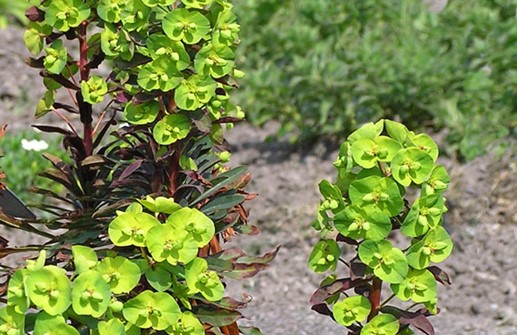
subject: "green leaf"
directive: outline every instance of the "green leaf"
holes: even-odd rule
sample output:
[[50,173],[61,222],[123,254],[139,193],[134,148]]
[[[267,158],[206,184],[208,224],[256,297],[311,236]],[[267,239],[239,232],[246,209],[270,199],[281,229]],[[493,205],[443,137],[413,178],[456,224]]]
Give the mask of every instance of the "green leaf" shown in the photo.
[[81,0],[54,0],[50,2],[45,14],[45,22],[49,25],[63,32],[68,31],[72,27],[78,27],[82,21],[86,20],[90,15],[91,11],[89,6]]
[[165,34],[174,41],[182,41],[188,44],[196,44],[210,32],[210,21],[198,11],[191,12],[185,8],[179,8],[172,11],[165,16],[162,24]]
[[422,184],[428,179],[434,167],[434,162],[432,157],[424,151],[414,147],[412,147],[399,151],[398,153],[393,159],[391,163],[391,168],[392,174],[396,181],[402,185],[407,187],[413,182],[416,184]]
[[56,266],[49,265],[37,270],[27,273],[27,277],[25,282],[28,295],[31,301],[39,308],[51,315],[56,315],[61,314],[68,309],[71,303],[71,293],[70,282],[66,275],[65,270]]
[[141,272],[139,266],[128,259],[120,256],[113,257],[107,257],[102,260],[97,267],[97,271],[101,273],[104,279],[109,285],[111,291],[115,294],[128,293],[138,284],[141,276]]
[[80,315],[90,315],[96,318],[98,318],[105,313],[110,303],[111,294],[109,285],[100,273],[94,270],[90,270],[80,274],[74,281],[71,294],[72,298],[72,305],[74,312]]
[[44,37],[50,35],[52,30],[50,26],[41,23],[35,22],[31,22],[28,27],[24,34],[23,39],[25,44],[28,49],[33,55],[37,55],[43,50],[44,42]]
[[161,292],[153,292],[146,290],[134,298],[130,299],[124,304],[123,315],[127,321],[141,328],[152,328],[156,330],[164,330],[176,323],[181,315],[180,308],[172,296],[167,293]]
[[173,198],[159,197],[153,198],[149,195],[144,199],[138,200],[140,203],[152,212],[159,213],[171,214],[181,209],[182,209],[181,205],[177,204]]
[[147,91],[160,90],[164,92],[170,91],[177,87],[182,82],[183,78],[182,74],[178,70],[174,61],[170,61],[166,58],[163,57],[146,64],[141,68],[138,74],[137,81],[140,87],[141,87]]
[[14,306],[7,306],[0,308],[0,335],[25,335],[24,327],[25,329],[25,318],[24,313],[19,313],[16,311]]
[[169,114],[159,121],[156,124],[153,129],[153,136],[157,143],[164,145],[168,145],[174,143],[179,140],[186,138],[190,131],[192,127],[191,120],[187,117],[181,114]]
[[373,175],[351,182],[349,189],[349,196],[352,203],[366,210],[370,208],[377,209],[391,216],[394,216],[399,214],[403,207],[403,201],[398,186],[392,179],[380,177],[380,176]]
[[185,275],[186,281],[190,294],[201,293],[203,297],[209,301],[217,301],[221,300],[224,294],[224,287],[220,280],[220,279],[216,272],[208,270],[208,265],[205,259],[196,257],[193,261],[186,265],[185,270]]
[[374,317],[365,325],[361,331],[360,335],[395,335],[399,332],[400,325],[397,319],[393,315],[389,314],[382,314]]
[[385,119],[384,123],[386,130],[390,137],[397,141],[402,145],[406,145],[409,134],[409,131],[406,126],[400,123],[390,120]]
[[80,333],[72,326],[68,324],[64,318],[60,315],[53,316],[48,314],[44,312],[40,312],[37,317],[34,328],[34,335],[80,335]]
[[76,275],[90,270],[96,266],[98,262],[98,256],[92,248],[86,246],[78,245],[73,245],[72,248],[72,252]]
[[364,125],[358,129],[348,136],[347,141],[349,143],[353,146],[353,143],[359,139],[364,138],[366,138],[373,139],[381,134],[384,126],[384,124],[383,120],[381,120],[376,123],[375,124],[371,122]]
[[187,79],[183,80],[176,90],[175,93],[175,101],[178,107],[184,110],[195,110],[201,107],[205,104],[209,102],[214,95],[217,86],[215,81],[209,77],[206,77],[198,75],[193,75]]
[[230,73],[234,66],[235,54],[230,48],[224,45],[216,47],[211,43],[207,43],[196,55],[194,61],[194,65],[197,73],[206,76],[211,76],[214,78],[220,78]]
[[57,39],[49,47],[45,48],[46,55],[44,59],[44,66],[46,70],[50,73],[55,74],[60,74],[66,65],[68,57],[67,49],[63,46],[63,42],[61,39]]
[[178,322],[174,324],[166,330],[168,334],[177,335],[204,335],[205,333],[204,327],[196,316],[196,315],[188,311],[181,314]]
[[157,263],[153,270],[152,266],[145,272],[145,276],[148,282],[155,290],[159,292],[163,292],[167,290],[171,287],[173,282],[171,273],[166,270],[164,266],[159,263]]
[[173,265],[180,263],[186,264],[193,260],[196,256],[198,251],[197,243],[187,231],[170,223],[165,224],[161,224],[154,227],[148,232],[147,241],[147,247],[153,258],[155,260],[159,262],[166,260]]
[[453,246],[451,238],[445,229],[441,226],[437,226],[436,228],[430,230],[421,241],[417,242],[410,247],[407,252],[407,259],[410,266],[416,269],[424,269],[428,267],[430,262],[438,263],[444,261],[451,253]]
[[27,259],[26,263],[26,267],[28,271],[33,271],[41,269],[45,266],[46,256],[46,252],[44,249],[39,252],[38,259],[37,257],[36,261],[29,259]]
[[390,242],[386,240],[375,241],[371,240],[364,240],[359,246],[358,253],[360,260],[370,268],[373,269],[374,274],[381,279],[389,283],[399,283],[403,281],[408,272],[408,262],[405,256],[401,250],[392,246]]
[[378,210],[369,210],[367,211],[355,205],[351,205],[346,207],[343,211],[335,215],[334,220],[334,224],[336,228],[342,235],[350,237],[357,240],[362,239],[380,240],[385,238],[390,233],[392,228],[391,221],[388,215]]
[[55,101],[55,91],[51,90],[47,90],[44,95],[42,99],[39,100],[36,106],[36,112],[35,117],[38,118],[47,114],[51,109],[52,108]]
[[315,272],[324,272],[330,269],[333,271],[336,269],[337,264],[340,254],[340,249],[335,240],[320,240],[314,247],[309,257],[308,263],[309,267]]
[[191,60],[189,55],[185,49],[185,46],[180,42],[172,40],[166,36],[162,34],[152,34],[147,40],[147,46],[149,50],[151,56],[153,60],[160,59],[164,59],[170,63],[173,63],[175,67],[178,71],[182,71],[190,66]]
[[147,233],[151,228],[161,224],[154,216],[142,212],[142,207],[140,204],[134,203],[126,209],[126,212],[117,211],[117,217],[109,224],[108,233],[111,241],[117,246],[126,246],[133,245],[141,247],[145,246],[145,242]]
[[113,318],[106,321],[101,321],[98,323],[98,327],[99,335],[126,335],[124,324],[118,319],[114,318]]
[[130,123],[135,125],[139,125],[148,124],[154,122],[157,117],[160,110],[160,104],[155,100],[138,104],[130,102],[125,105],[124,111],[125,119]]
[[392,284],[391,287],[392,290],[398,298],[404,301],[408,301],[410,299],[416,303],[420,303],[429,301],[436,299],[437,289],[437,283],[432,273],[427,270],[415,270],[411,269],[404,281],[398,284]]
[[371,305],[368,299],[364,296],[358,295],[359,296],[348,297],[344,299],[337,302],[333,307],[333,315],[336,322],[344,326],[349,326],[356,322],[360,322],[364,321],[369,314],[371,310]]
[[197,243],[197,247],[202,248],[211,240],[215,233],[215,226],[212,220],[200,211],[194,208],[193,209],[187,208],[183,208],[174,212],[168,217],[166,222],[179,229],[187,231],[192,238]]

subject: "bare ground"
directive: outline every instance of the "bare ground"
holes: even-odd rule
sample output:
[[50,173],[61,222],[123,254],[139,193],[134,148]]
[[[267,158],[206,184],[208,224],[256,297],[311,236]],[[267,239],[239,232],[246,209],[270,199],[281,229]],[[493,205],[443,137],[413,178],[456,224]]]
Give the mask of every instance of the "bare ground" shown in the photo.
[[[293,334],[346,334],[329,319],[310,311],[308,299],[323,277],[310,272],[305,263],[317,237],[309,225],[315,214],[319,197],[317,183],[324,178],[332,180],[334,176],[332,162],[337,154],[335,148],[319,142],[310,148],[297,148],[283,141],[263,142],[267,135],[272,134],[275,126],[270,124],[266,129],[257,129],[247,125],[239,126],[228,134],[234,153],[232,164],[247,164],[254,177],[248,190],[259,193],[259,197],[250,204],[252,222],[261,228],[262,234],[253,237],[243,236],[232,241],[254,255],[272,250],[278,245],[282,246],[277,258],[268,270],[249,280],[229,283],[229,291],[237,297],[245,293],[253,296],[253,300],[244,312],[249,318],[246,322],[258,326],[268,335]],[[517,197],[517,147],[510,145],[506,154],[500,157],[490,154],[463,165],[449,158],[443,160],[454,180],[447,194],[449,211],[444,223],[455,241],[455,249],[443,268],[452,276],[453,286],[440,288],[439,297],[440,314],[432,319],[437,334],[449,335],[470,334],[480,335],[489,334],[501,335],[517,334],[517,212],[514,204]],[[14,29],[0,31],[0,123],[9,123],[11,129],[24,129],[31,123],[34,103],[43,91],[37,71],[27,68],[23,61],[27,55],[21,42],[22,31]],[[27,236],[10,236],[13,243],[23,243]]]

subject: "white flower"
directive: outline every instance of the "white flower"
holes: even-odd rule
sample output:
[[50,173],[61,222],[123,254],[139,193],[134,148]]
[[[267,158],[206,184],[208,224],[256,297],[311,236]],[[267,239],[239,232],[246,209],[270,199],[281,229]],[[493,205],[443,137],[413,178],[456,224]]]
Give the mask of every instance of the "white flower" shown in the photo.
[[22,147],[24,150],[29,151],[33,150],[34,151],[40,151],[48,149],[49,146],[48,143],[43,140],[32,140],[22,139],[21,141]]

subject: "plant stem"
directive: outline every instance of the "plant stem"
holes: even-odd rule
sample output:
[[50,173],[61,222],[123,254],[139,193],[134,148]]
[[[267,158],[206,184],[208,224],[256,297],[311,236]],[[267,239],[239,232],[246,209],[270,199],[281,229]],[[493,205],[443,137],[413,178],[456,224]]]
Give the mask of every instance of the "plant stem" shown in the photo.
[[[84,135],[83,143],[87,157],[93,154],[93,150],[92,107],[89,103],[84,102],[81,92],[77,91],[80,98],[78,98],[81,117],[81,122],[83,123]],[[88,53],[87,32],[88,22],[85,21],[80,24],[78,31],[79,49],[80,56],[78,65],[79,67],[81,81],[87,81],[89,76],[88,59]]]
[[375,277],[374,276],[372,285],[370,289],[369,300],[371,304],[371,311],[369,315],[367,320],[369,321],[378,314],[378,312],[381,306],[381,298],[382,280],[377,277]]

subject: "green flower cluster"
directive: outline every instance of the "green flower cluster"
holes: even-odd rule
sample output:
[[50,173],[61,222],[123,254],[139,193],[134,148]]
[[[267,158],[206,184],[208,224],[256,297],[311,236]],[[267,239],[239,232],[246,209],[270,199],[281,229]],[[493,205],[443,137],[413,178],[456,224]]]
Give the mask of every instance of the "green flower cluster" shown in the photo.
[[[402,124],[388,120],[382,120],[376,123],[369,123],[350,135],[340,148],[339,156],[334,164],[338,172],[336,184],[323,180],[320,184],[320,191],[323,197],[314,226],[321,234],[321,240],[315,246],[310,256],[309,267],[316,272],[335,271],[342,252],[337,242],[346,241],[357,246],[357,256],[349,262],[344,261],[350,268],[353,277],[371,289],[373,279],[379,279],[389,284],[393,294],[401,300],[422,303],[431,314],[437,314],[437,280],[429,268],[432,263],[440,263],[448,257],[452,249],[452,241],[442,224],[442,216],[447,211],[443,194],[450,180],[444,167],[436,164],[439,148],[428,135],[411,132]],[[372,301],[363,296],[354,296],[339,300],[339,292],[326,301],[332,304],[335,321],[345,326],[365,321],[369,315],[374,315],[378,312],[373,310]],[[385,324],[385,335],[396,335],[399,331],[399,324],[396,317],[386,312],[369,319],[361,331],[361,335],[376,334],[380,324]],[[394,245],[386,238],[395,229],[399,229],[411,242],[402,249]],[[405,192],[411,187],[420,192],[410,207]],[[350,263],[358,262],[366,268],[359,275]],[[331,285],[337,277],[333,275],[324,281],[321,286]]]
[[[8,283],[7,306],[0,309],[0,335],[24,335],[27,320],[34,319],[34,334],[79,335],[79,330],[69,325],[68,317],[81,318],[97,334],[139,334],[142,328],[178,335],[200,335],[205,334],[203,325],[192,311],[195,301],[199,299],[211,302],[219,301],[223,298],[224,287],[217,273],[209,269],[207,260],[197,257],[199,249],[207,245],[215,233],[214,223],[200,211],[179,205],[171,199],[162,197],[147,198],[131,205],[110,223],[108,235],[112,243],[117,247],[130,246],[141,248],[141,256],[129,258],[118,255],[114,250],[96,250],[82,245],[72,246],[73,270],[45,264],[46,252],[42,251],[37,261],[28,261],[25,268],[17,270]],[[36,308],[41,311],[36,314],[28,313],[30,308]],[[167,218],[162,223],[157,217]],[[107,255],[100,259],[101,252]]]
[[[126,120],[132,125],[146,125],[153,127],[152,134],[158,144],[168,145],[186,137],[192,131],[193,111],[206,109],[212,121],[227,117],[234,119],[244,117],[244,112],[229,100],[229,95],[236,85],[231,77],[240,78],[244,74],[235,68],[235,50],[239,43],[238,33],[240,28],[232,11],[233,5],[227,0],[184,0],[180,1],[136,0],[100,0],[94,12],[91,5],[80,0],[65,0],[51,1],[45,0],[37,7],[45,13],[43,19],[31,23],[23,38],[29,50],[36,56],[43,52],[43,67],[49,75],[69,78],[78,72],[78,67],[60,38],[45,47],[45,42],[52,33],[59,36],[79,27],[82,21],[90,26],[96,23],[101,31],[88,38],[86,45],[93,58],[94,53],[102,54],[102,59],[113,60],[114,71],[109,79],[95,75],[87,79],[82,78],[77,87],[81,92],[85,102],[93,105],[102,103],[107,94],[114,96],[121,92],[134,98],[127,102],[122,103]],[[49,91],[41,102],[38,117],[52,109],[54,93],[64,83],[55,78],[46,78],[46,85]],[[220,124],[212,124],[212,130],[215,135],[220,129]]]

